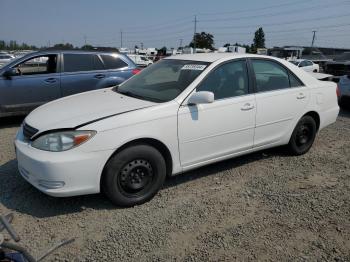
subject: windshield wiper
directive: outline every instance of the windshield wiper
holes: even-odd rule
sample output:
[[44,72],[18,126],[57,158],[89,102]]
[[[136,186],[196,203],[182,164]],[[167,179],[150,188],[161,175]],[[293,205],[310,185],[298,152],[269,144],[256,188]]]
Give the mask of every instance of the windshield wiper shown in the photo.
[[122,91],[117,88],[116,87],[115,92],[131,97],[139,99],[144,100],[155,102],[166,102],[163,100],[151,97],[148,97],[136,94],[132,92],[128,91]]
[[144,100],[145,98],[144,96],[138,95],[129,91],[125,91],[115,90],[119,93],[130,97],[141,99]]

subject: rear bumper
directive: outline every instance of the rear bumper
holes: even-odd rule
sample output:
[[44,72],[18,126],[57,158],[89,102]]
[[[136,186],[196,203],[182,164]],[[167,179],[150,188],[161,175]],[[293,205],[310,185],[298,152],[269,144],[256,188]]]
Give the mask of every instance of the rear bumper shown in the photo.
[[336,106],[323,112],[322,111],[321,117],[320,128],[319,128],[320,130],[325,127],[336,122],[340,109],[338,105],[336,105]]

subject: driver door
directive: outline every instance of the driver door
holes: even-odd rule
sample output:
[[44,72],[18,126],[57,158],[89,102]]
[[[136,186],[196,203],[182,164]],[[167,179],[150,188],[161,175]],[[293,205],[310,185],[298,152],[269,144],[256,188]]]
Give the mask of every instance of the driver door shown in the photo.
[[214,102],[207,104],[189,105],[185,103],[180,106],[178,114],[178,133],[180,156],[181,163],[184,169],[188,169],[197,165],[225,158],[250,149],[253,147],[254,130],[256,109],[255,102],[255,95],[250,92],[246,60],[235,60],[224,64],[213,70],[209,74],[199,85],[195,91],[209,91],[214,93]]
[[60,74],[58,70],[58,54],[45,54],[47,55],[36,56],[20,63],[13,67],[18,71],[16,75],[7,78],[2,76],[0,79],[0,84],[1,90],[0,101],[1,111],[4,113],[26,113],[45,103],[58,98],[61,96],[60,87]]

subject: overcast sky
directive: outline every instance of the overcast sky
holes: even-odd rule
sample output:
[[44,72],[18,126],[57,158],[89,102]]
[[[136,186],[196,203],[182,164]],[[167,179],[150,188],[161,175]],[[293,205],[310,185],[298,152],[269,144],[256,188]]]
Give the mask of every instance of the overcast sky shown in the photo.
[[206,31],[214,35],[215,46],[219,47],[226,43],[240,43],[251,44],[254,32],[258,27],[262,26],[265,32],[267,47],[286,45],[311,45],[313,30],[317,30],[315,46],[344,47],[350,48],[350,0],[296,0],[292,1],[282,0],[251,0],[243,1],[221,0],[210,1],[206,0],[184,0],[168,1],[162,0],[134,1],[97,0],[93,1],[73,0],[0,0],[0,39],[7,40],[15,40],[41,46],[52,45],[56,43],[68,42],[80,47],[86,42],[93,45],[120,47],[121,43],[120,31],[123,30],[123,47],[132,47],[141,43],[146,47],[178,47],[182,38],[183,45],[188,45],[194,33],[194,15],[198,15],[197,31]]

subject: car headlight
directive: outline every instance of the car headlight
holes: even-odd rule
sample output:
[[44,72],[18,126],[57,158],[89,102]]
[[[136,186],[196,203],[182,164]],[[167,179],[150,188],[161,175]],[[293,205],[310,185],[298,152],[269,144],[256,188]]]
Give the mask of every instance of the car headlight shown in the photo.
[[31,143],[33,147],[38,149],[47,151],[58,152],[65,151],[73,148],[87,141],[95,135],[97,131],[87,131],[74,130],[70,131],[65,131],[49,133],[41,136],[36,139]]

